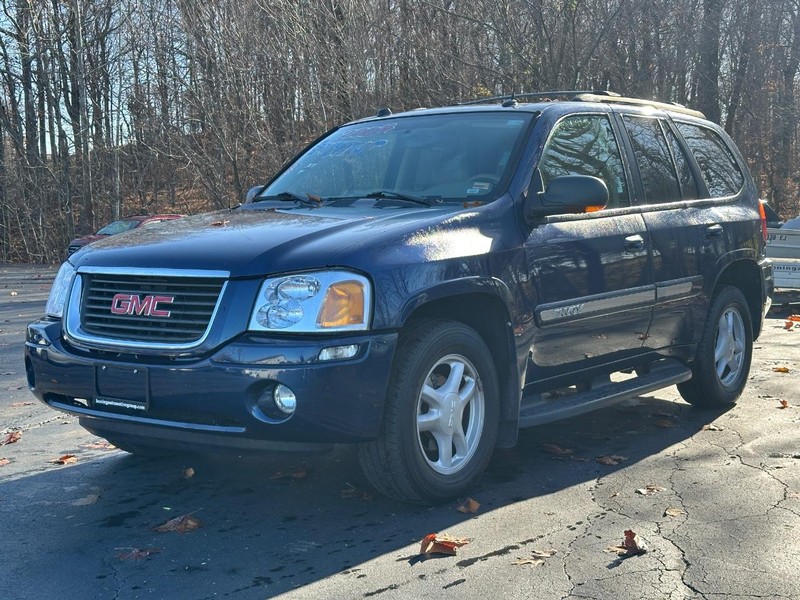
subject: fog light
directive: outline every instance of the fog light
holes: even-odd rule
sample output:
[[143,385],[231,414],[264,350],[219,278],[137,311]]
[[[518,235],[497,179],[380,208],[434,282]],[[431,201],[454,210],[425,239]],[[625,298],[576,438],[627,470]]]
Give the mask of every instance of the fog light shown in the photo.
[[319,358],[320,361],[341,360],[351,358],[357,354],[359,346],[355,344],[350,345],[338,346],[325,348],[320,351]]
[[296,408],[296,397],[293,391],[283,384],[278,384],[273,391],[273,399],[276,406],[281,412],[287,415],[290,415],[294,413]]

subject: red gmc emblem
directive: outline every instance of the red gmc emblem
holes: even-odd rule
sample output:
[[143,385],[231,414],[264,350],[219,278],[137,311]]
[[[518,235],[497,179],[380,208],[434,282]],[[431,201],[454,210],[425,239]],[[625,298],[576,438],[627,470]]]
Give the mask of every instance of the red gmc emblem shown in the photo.
[[170,304],[174,302],[174,297],[170,296],[149,295],[142,298],[138,295],[126,294],[116,294],[112,300],[110,312],[117,315],[133,315],[157,317],[170,317],[170,310],[159,309],[159,304]]

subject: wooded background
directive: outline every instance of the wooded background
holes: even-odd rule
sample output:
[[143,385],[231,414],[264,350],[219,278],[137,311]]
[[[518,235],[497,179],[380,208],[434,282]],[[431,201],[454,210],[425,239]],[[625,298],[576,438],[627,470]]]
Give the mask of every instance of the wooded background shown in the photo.
[[0,261],[60,261],[72,236],[87,233],[121,215],[144,212],[193,212],[237,205],[250,186],[264,181],[302,146],[337,123],[373,114],[381,105],[397,110],[454,103],[487,95],[560,89],[609,89],[628,95],[677,102],[696,108],[725,127],[748,159],[761,194],[786,218],[800,211],[797,101],[800,61],[800,0],[113,0],[0,0]]

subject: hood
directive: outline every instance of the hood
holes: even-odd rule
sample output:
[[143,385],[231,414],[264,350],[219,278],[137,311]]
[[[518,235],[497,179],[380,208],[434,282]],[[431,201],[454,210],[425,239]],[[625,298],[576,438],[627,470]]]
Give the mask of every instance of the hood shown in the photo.
[[189,269],[228,271],[234,277],[262,276],[266,274],[343,265],[336,263],[336,256],[357,243],[363,251],[367,240],[393,229],[412,230],[424,223],[435,223],[454,210],[457,206],[383,209],[360,207],[334,207],[277,209],[246,206],[238,209],[220,211],[161,223],[159,227],[143,227],[102,239],[76,253],[70,260],[76,266]]

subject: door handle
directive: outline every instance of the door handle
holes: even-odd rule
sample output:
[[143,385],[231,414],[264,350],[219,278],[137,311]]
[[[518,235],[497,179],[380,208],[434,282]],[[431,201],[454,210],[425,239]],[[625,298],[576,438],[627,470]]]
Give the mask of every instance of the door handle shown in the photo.
[[624,249],[629,252],[643,250],[645,245],[642,236],[637,234],[638,235],[634,235],[628,236],[624,239]]
[[705,233],[706,238],[714,238],[721,237],[724,231],[723,226],[719,224],[715,224],[707,227]]

